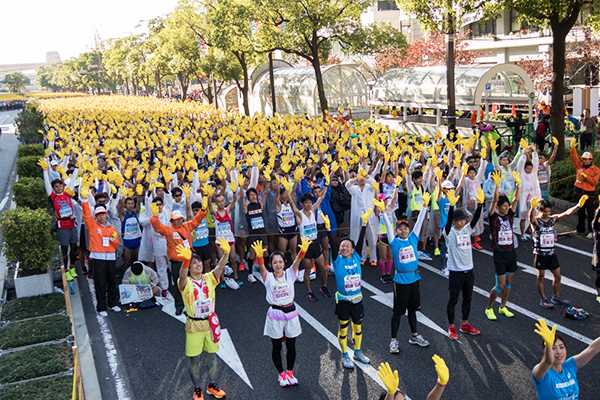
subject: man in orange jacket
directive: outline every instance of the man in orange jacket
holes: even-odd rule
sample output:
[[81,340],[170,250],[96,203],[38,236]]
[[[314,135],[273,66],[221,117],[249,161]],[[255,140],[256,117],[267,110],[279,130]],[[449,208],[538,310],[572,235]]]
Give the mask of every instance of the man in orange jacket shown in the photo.
[[177,245],[181,244],[187,249],[191,248],[191,232],[195,230],[200,224],[207,213],[208,197],[205,196],[202,203],[202,209],[194,217],[191,221],[184,222],[183,214],[178,210],[174,210],[171,214],[171,226],[164,225],[159,221],[158,214],[158,207],[153,202],[151,209],[153,215],[150,220],[152,226],[156,232],[166,238],[167,246],[167,254],[170,260],[170,271],[168,271],[169,286],[169,290],[175,301],[176,315],[181,315],[184,308],[184,303],[176,282],[179,277],[180,269],[184,260],[176,251]]
[[[594,216],[594,212],[595,190],[600,178],[600,169],[593,164],[593,158],[590,152],[584,152],[580,162],[576,149],[578,140],[572,139],[571,144],[570,154],[572,162],[576,170],[576,178],[574,191],[577,196],[581,197],[587,195],[588,199],[578,212],[578,222],[576,230],[580,233],[586,233],[586,226],[588,234],[586,238],[593,239],[592,228],[592,223]],[[586,217],[587,212],[587,227],[585,221]]]
[[[96,308],[100,315],[106,317],[107,315],[107,305],[112,311],[117,312],[122,311],[118,305],[119,299],[119,294],[117,290],[116,273],[116,250],[119,245],[118,234],[115,228],[107,222],[107,211],[105,206],[96,206],[94,210],[95,218],[92,215],[88,201],[89,188],[82,186],[79,190],[82,201],[82,217],[89,234],[89,247],[90,253],[89,258],[93,260],[94,270],[94,282],[97,304]],[[108,289],[108,299],[107,296],[107,287]]]

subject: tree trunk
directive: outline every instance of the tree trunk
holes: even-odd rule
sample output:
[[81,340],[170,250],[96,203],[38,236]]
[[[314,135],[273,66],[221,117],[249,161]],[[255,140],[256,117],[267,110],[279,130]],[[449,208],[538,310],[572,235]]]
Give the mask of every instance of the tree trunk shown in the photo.
[[[320,70],[321,64],[320,62],[318,48],[315,40],[313,40],[312,57],[312,63],[315,73],[316,80],[317,84],[317,88],[319,99],[321,111],[324,117],[326,109],[328,111],[328,102],[325,94],[322,73],[321,68]],[[314,35],[314,39],[316,35]]]
[[244,84],[240,89],[242,92],[244,111],[245,115],[250,116],[249,101],[249,95],[248,97],[249,89],[249,83],[248,68],[245,53],[241,53],[241,54],[238,58],[242,67],[243,71],[243,78]]
[[125,89],[126,95],[130,95],[129,83],[129,79],[127,76],[125,79]]
[[160,79],[161,79],[159,71],[155,71],[155,82],[157,90],[157,95],[160,99],[161,96],[162,98],[161,85]]

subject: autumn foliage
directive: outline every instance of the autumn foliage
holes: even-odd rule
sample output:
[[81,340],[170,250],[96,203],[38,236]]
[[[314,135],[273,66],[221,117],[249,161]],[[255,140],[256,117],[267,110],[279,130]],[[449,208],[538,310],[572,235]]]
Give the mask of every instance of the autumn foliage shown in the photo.
[[[393,68],[403,68],[425,66],[440,66],[446,64],[446,49],[445,34],[435,31],[426,36],[413,41],[406,49],[392,50],[376,55],[377,70],[381,72]],[[477,58],[484,54],[480,51],[473,51],[467,50],[468,45],[467,41],[469,32],[457,33],[455,37],[455,65],[466,65],[473,64]]]

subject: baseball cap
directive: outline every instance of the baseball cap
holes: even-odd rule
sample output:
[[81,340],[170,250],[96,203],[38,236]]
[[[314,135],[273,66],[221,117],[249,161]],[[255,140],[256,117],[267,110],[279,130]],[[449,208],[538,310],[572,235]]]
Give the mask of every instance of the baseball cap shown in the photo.
[[450,180],[446,180],[442,182],[442,188],[445,189],[454,189],[454,185]]
[[459,220],[468,218],[468,216],[460,209],[456,210],[455,210],[453,215],[453,219]]
[[96,206],[94,210],[95,215],[102,213],[107,213],[106,207],[99,205],[101,206]]
[[582,158],[591,159],[593,158],[592,154],[589,152],[587,151],[583,153]]
[[58,166],[59,164],[56,160],[52,160],[50,163],[51,166]]
[[379,200],[383,200],[387,199],[387,197],[385,193],[380,193],[378,197]]
[[183,218],[183,216],[182,212],[178,210],[173,210],[171,214],[171,220],[180,219],[178,218]]

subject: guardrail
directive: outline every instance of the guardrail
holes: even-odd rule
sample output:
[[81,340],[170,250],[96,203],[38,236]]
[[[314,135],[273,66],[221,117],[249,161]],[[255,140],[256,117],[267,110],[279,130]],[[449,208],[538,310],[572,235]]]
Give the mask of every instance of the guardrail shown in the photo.
[[74,368],[72,392],[72,400],[79,399],[84,400],[83,382],[82,381],[78,350],[77,341],[77,337],[75,333],[75,329],[73,324],[73,320],[69,287],[65,273],[66,271],[64,265],[61,268],[61,274],[65,299],[67,315],[69,316],[72,326],[72,332],[75,344],[72,348],[74,360]]

